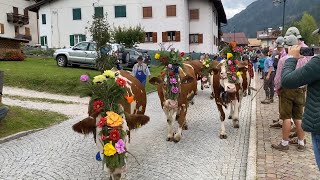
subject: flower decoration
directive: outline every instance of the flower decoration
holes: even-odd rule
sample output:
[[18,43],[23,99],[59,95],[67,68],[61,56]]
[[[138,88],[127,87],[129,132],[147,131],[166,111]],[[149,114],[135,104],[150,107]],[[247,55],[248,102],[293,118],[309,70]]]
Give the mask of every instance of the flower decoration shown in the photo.
[[171,69],[172,69],[172,64],[168,64],[168,68]]
[[115,144],[115,147],[118,153],[121,154],[125,152],[126,151],[125,148],[125,144],[123,140],[122,139],[118,139],[120,140]]
[[177,84],[177,80],[174,78],[170,78],[170,84]]
[[110,111],[106,113],[107,115],[107,125],[111,127],[115,127],[120,126],[123,122],[122,117],[116,113],[111,111]]
[[160,58],[160,54],[158,53],[155,54],[155,59],[159,60]]
[[242,73],[241,72],[237,72],[236,75],[239,77],[241,77]]
[[125,96],[125,98],[130,105],[134,100],[134,97],[132,96]]
[[126,81],[125,80],[121,78],[117,78],[116,83],[121,86],[124,87],[126,86]]
[[111,156],[117,153],[116,149],[115,148],[112,143],[112,141],[110,141],[110,142],[104,145],[104,154],[107,156]]
[[80,81],[85,82],[87,82],[89,80],[89,76],[85,74],[86,75],[81,75],[80,77]]
[[105,76],[103,75],[97,75],[99,76],[95,76],[93,80],[93,83],[96,84],[100,84],[107,80]]
[[230,83],[239,83],[239,79],[241,76],[241,72],[238,71],[238,67],[240,56],[241,58],[241,53],[243,50],[243,48],[241,47],[237,47],[235,42],[232,42],[222,50],[222,54],[226,57],[226,62],[224,63],[226,68],[227,74],[227,78]]
[[103,72],[105,73],[101,74],[107,78],[115,78],[115,72],[114,72],[110,70],[107,70]]
[[100,112],[103,107],[104,107],[104,103],[100,100],[95,100],[93,104],[93,108],[95,112]]
[[114,140],[114,141],[119,140],[120,136],[120,134],[115,128],[110,132],[109,137],[109,139]]
[[206,58],[202,63],[202,73],[203,77],[208,77],[210,72],[208,71],[210,71],[209,68],[212,61],[210,58]]
[[179,88],[178,87],[174,87],[174,85],[171,89],[171,92],[175,94],[177,94],[179,92]]
[[100,118],[100,120],[97,126],[100,127],[104,127],[102,126],[106,125],[106,119],[107,118],[104,117]]
[[182,57],[184,57],[185,53],[183,52],[181,52],[180,55]]

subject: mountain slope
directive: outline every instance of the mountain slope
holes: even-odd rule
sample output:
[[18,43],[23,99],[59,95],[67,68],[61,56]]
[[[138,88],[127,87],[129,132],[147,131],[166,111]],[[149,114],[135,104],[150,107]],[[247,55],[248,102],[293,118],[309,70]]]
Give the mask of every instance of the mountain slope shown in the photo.
[[[233,32],[235,27],[235,32],[245,32],[248,37],[256,37],[256,33],[258,30],[262,30],[266,29],[270,27],[274,28],[278,28],[282,26],[283,6],[282,2],[279,6],[274,6],[271,0],[257,0],[251,4],[244,10],[237,14],[235,16],[228,20],[228,25],[222,28],[223,32]],[[303,13],[306,11],[315,17],[319,23],[319,16],[320,0],[286,0],[286,7],[285,24],[287,24],[302,17]]]

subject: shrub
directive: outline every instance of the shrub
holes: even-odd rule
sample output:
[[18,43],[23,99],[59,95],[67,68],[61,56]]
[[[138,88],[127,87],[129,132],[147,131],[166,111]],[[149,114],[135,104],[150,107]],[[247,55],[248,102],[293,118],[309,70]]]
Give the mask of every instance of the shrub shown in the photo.
[[4,60],[5,61],[22,61],[26,58],[24,56],[21,52],[15,51],[9,51],[5,53],[3,54],[5,55],[0,55],[0,59]]

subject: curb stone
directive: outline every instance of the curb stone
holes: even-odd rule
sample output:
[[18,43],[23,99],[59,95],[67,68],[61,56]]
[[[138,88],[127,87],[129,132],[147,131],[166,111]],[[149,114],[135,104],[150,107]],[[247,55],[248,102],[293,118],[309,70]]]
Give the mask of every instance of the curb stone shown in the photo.
[[[250,123],[249,142],[248,153],[247,160],[246,179],[247,180],[253,180],[257,179],[256,167],[257,153],[257,149],[256,145],[257,141],[256,130],[256,96],[251,102],[251,114]],[[256,80],[254,77],[253,82],[253,87],[256,88]],[[254,92],[257,93],[259,92]]]
[[45,128],[40,128],[38,129],[34,129],[27,131],[23,131],[9,136],[2,138],[0,138],[0,144],[16,139],[20,138],[22,137],[33,133],[36,132],[43,130]]

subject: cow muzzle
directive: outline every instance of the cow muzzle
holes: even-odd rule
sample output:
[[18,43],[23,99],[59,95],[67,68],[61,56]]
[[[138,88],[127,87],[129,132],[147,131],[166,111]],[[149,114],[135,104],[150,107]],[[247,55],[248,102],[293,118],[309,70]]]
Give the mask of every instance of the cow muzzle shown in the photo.
[[233,84],[228,84],[226,87],[226,91],[229,93],[235,93],[236,91],[236,86]]

